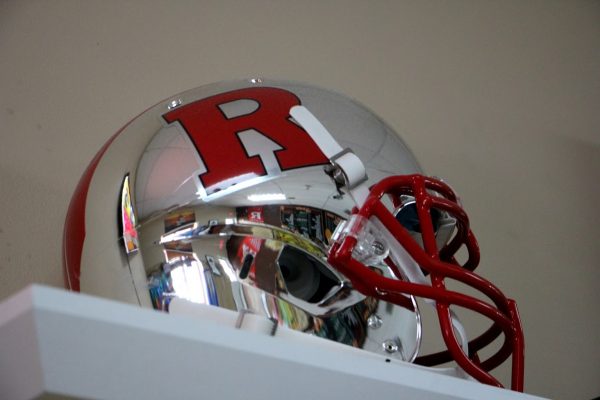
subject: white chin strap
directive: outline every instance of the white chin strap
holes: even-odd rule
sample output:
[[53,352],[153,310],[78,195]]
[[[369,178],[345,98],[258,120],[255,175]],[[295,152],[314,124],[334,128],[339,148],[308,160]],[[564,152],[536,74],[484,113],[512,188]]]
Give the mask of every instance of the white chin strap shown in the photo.
[[[344,175],[345,181],[344,185],[354,200],[358,208],[362,207],[369,194],[366,169],[361,160],[349,149],[343,149],[324,126],[306,107],[300,105],[290,108],[290,114],[294,119],[310,136],[324,154]],[[402,271],[405,278],[414,283],[432,285],[415,261],[380,222],[375,219],[376,223],[388,237],[391,253],[396,260],[398,266]],[[468,354],[468,340],[464,327],[455,313],[450,309],[450,314],[454,330],[464,352]],[[435,301],[426,299],[427,303],[435,306]]]
[[343,149],[318,119],[304,106],[295,106],[290,109],[290,114],[296,121],[310,136],[319,147],[326,157],[343,172],[345,179],[345,186],[359,208],[363,205],[369,193],[368,187],[366,183],[367,177],[365,166],[359,158],[349,149]]

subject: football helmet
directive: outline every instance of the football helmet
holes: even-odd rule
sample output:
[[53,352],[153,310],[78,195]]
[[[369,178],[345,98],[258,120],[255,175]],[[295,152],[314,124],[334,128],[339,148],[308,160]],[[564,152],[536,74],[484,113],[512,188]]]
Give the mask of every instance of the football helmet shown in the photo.
[[[441,180],[424,175],[410,150],[390,127],[360,103],[334,92],[301,83],[252,79],[203,86],[166,99],[140,114],[107,141],[84,172],[70,203],[64,231],[64,271],[70,289],[166,311],[181,300],[266,316],[280,325],[394,358],[431,367],[454,360],[459,370],[484,383],[502,386],[489,372],[512,356],[512,389],[523,390],[523,336],[515,302],[506,298],[496,287],[473,272],[479,261],[479,250],[467,216],[452,188]],[[426,355],[420,354],[421,330],[420,304],[429,304],[436,310],[447,351]],[[458,307],[482,314],[492,322],[490,328],[470,342],[456,313]],[[447,280],[455,280],[480,292],[476,297],[445,288]],[[478,352],[503,334],[504,340],[497,351],[482,360]]]

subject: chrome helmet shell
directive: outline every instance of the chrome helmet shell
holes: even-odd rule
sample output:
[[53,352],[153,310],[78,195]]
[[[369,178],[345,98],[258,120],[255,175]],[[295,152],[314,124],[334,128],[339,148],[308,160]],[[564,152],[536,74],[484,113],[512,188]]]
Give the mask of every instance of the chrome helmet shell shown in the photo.
[[[251,79],[207,85],[170,97],[143,112],[110,138],[85,170],[69,206],[64,233],[64,264],[67,283],[70,289],[169,312],[173,305],[188,302],[212,305],[240,312],[259,314],[287,327],[401,360],[431,366],[455,360],[459,370],[485,383],[502,386],[489,372],[512,355],[514,390],[523,389],[523,335],[515,303],[490,283],[473,272],[479,262],[479,251],[467,217],[452,189],[441,180],[424,176],[414,156],[397,134],[382,120],[360,103],[336,92],[297,82]],[[420,357],[421,322],[415,296],[425,298],[436,310],[447,351]],[[480,313],[492,321],[492,327],[470,342],[453,309],[459,307]],[[487,300],[447,290],[443,280],[453,279],[478,290]],[[477,352],[503,334],[505,339],[498,351],[482,361]],[[467,261],[459,261],[458,251],[464,249]]]

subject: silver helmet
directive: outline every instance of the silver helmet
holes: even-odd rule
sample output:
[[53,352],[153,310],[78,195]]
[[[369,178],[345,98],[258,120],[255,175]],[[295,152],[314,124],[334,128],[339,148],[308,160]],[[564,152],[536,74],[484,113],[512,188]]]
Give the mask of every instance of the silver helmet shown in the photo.
[[[440,292],[449,292],[439,285],[440,271],[423,259],[422,255],[437,251],[440,260],[470,275],[478,260],[477,247],[454,193],[442,182],[425,177],[410,150],[387,124],[358,102],[337,93],[301,83],[255,79],[206,85],[177,95],[146,110],[109,139],[87,168],[70,203],[65,229],[64,258],[67,283],[71,289],[166,311],[177,301],[194,302],[263,315],[287,327],[406,361],[417,359],[422,331],[415,293],[443,305],[443,297],[414,289],[422,286]],[[453,205],[437,204],[429,210],[424,223],[419,192],[409,184],[394,183],[396,179],[423,179],[424,191]],[[474,364],[480,364],[466,349],[469,345],[460,333],[448,333],[459,346],[448,354],[462,353]],[[453,254],[461,247],[467,246],[470,260],[459,268]],[[505,319],[515,320],[512,307],[491,298]],[[372,215],[379,206],[388,211],[392,221]],[[454,312],[445,311],[446,318],[458,332]],[[349,260],[341,251],[348,242],[353,242]],[[373,201],[373,187],[380,191]],[[430,228],[433,240],[424,233]]]

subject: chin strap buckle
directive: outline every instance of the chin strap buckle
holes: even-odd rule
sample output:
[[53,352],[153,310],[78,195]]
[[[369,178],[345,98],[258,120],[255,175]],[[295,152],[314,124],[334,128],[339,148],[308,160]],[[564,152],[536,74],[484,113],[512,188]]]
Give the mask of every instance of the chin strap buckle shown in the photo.
[[334,181],[339,194],[342,194],[341,189],[346,188],[360,208],[366,199],[369,192],[368,188],[366,184],[368,178],[365,167],[361,160],[349,148],[343,149],[319,120],[304,106],[295,106],[290,109],[290,114],[296,121],[310,136],[319,147],[326,157],[330,159],[331,165],[326,167],[325,171]]
[[349,190],[352,190],[369,180],[363,163],[353,152],[350,148],[347,148],[329,158],[332,165],[325,167],[325,172],[332,177],[338,188],[345,187]]

